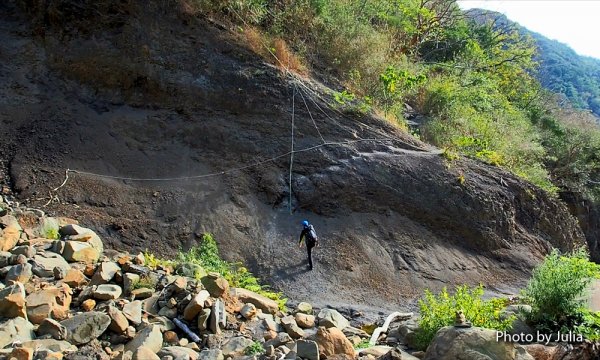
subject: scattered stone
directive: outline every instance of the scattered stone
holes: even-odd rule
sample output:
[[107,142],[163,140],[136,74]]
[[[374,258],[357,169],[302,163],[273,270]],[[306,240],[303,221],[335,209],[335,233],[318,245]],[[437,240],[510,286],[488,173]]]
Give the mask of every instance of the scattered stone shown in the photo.
[[348,356],[354,358],[355,353],[353,345],[346,337],[341,330],[336,327],[327,328],[320,326],[317,331],[316,340],[318,347],[320,356],[326,358],[336,354],[343,354]]
[[130,263],[127,263],[122,266],[122,270],[127,273],[131,273],[136,274],[142,277],[145,277],[149,275],[150,271],[148,268],[139,265],[135,265]]
[[319,360],[319,349],[317,344],[315,341],[303,340],[296,341],[297,356],[303,359],[312,360]]
[[134,287],[140,280],[140,276],[136,274],[130,273],[125,273],[123,276],[123,291],[125,295],[129,295],[134,288]]
[[96,248],[92,247],[92,245],[88,243],[76,241],[66,241],[62,253],[63,256],[67,261],[71,262],[94,263],[98,261],[100,254]]
[[159,326],[155,325],[151,325],[144,328],[144,329],[137,333],[135,337],[130,342],[125,345],[125,351],[133,351],[139,347],[144,346],[151,350],[153,353],[157,353],[161,349],[163,341],[163,337]]
[[14,347],[11,352],[9,356],[11,360],[15,359],[16,360],[31,360],[33,359],[34,351],[33,349],[22,347]]
[[339,328],[337,329],[342,330],[348,326],[349,326],[349,321],[342,316],[337,310],[331,309],[326,308],[321,310],[317,316],[319,326],[323,326],[327,328],[334,327]]
[[255,305],[251,303],[246,303],[242,308],[240,312],[240,313],[244,318],[249,320],[253,319],[256,315],[257,314],[257,310]]
[[427,349],[424,360],[445,360],[467,358],[515,359],[518,353],[521,360],[533,359],[522,346],[514,343],[504,342],[496,340],[496,331],[477,327],[463,328],[448,326],[439,330]]
[[59,267],[55,267],[53,270],[54,278],[56,280],[63,280],[66,275],[67,270],[66,270],[63,268]]
[[90,281],[89,285],[96,285],[105,284],[111,281],[116,273],[121,269],[115,262],[107,261],[108,262],[103,262],[99,265]]
[[191,278],[204,278],[208,274],[206,272],[200,265],[192,263],[183,263],[179,264],[175,270],[175,273],[179,275]]
[[231,337],[228,341],[224,343],[221,349],[223,354],[225,357],[230,356],[234,357],[239,356],[245,354],[245,349],[254,344],[252,340],[242,336],[238,336],[236,337]]
[[294,315],[294,318],[298,326],[305,329],[312,328],[315,326],[315,317],[314,315],[310,315],[303,313],[299,312]]
[[277,334],[275,338],[272,339],[265,342],[265,346],[269,346],[271,345],[277,348],[283,345],[294,342],[293,341],[293,340],[290,336],[290,335],[284,332],[282,332]]
[[82,310],[88,312],[94,309],[96,305],[96,301],[92,299],[88,299],[84,301],[83,301],[81,305]]
[[25,294],[25,290],[23,284],[17,282],[13,285],[0,290],[0,317],[13,318],[17,317],[21,317],[27,319],[26,305]]
[[294,316],[290,315],[286,316],[281,319],[281,323],[285,329],[288,334],[294,339],[296,339],[301,338],[305,336],[304,331],[297,325],[295,319],[294,321]]
[[172,286],[175,291],[175,293],[179,293],[182,291],[186,290],[187,286],[187,279],[184,277],[178,276],[172,284]]
[[41,336],[46,335],[50,335],[53,339],[60,340],[65,340],[67,337],[67,331],[66,327],[62,325],[57,321],[53,319],[47,318],[42,321],[37,330],[38,335]]
[[177,317],[178,312],[176,308],[171,308],[167,306],[163,306],[158,313],[159,316],[163,316],[169,318],[169,319],[173,319],[176,317]]
[[68,269],[63,278],[63,283],[65,283],[74,288],[76,288],[84,285],[88,283],[88,279],[85,276],[80,270],[74,269],[70,268],[72,269]]
[[86,264],[84,270],[83,269],[83,274],[87,277],[92,277],[94,274],[96,270],[96,266],[93,264]]
[[62,236],[66,237],[70,240],[85,242],[89,244],[96,249],[99,254],[103,254],[103,245],[102,241],[95,232],[90,229],[86,228],[74,224],[70,224],[60,228],[58,233]]
[[226,323],[226,315],[225,311],[224,304],[220,299],[217,299],[213,305],[211,310],[209,319],[208,323],[209,329],[213,334],[218,334],[221,332],[220,329],[221,327],[225,327]]
[[54,268],[59,267],[63,268],[66,272],[71,267],[64,258],[58,254],[46,251],[43,256],[38,254],[33,257],[32,265],[33,267],[32,269],[34,274],[40,277],[54,277]]
[[179,345],[182,347],[184,347],[188,345],[189,344],[189,340],[186,338],[181,338],[179,341]]
[[163,333],[163,336],[164,342],[171,344],[177,344],[179,341],[178,335],[173,331],[167,331]]
[[202,279],[202,283],[205,288],[210,294],[212,297],[219,298],[228,291],[229,287],[227,280],[217,273],[211,272],[206,276]]
[[200,354],[199,358],[203,360],[224,360],[224,356],[221,350],[219,349],[205,349],[200,352]]
[[15,318],[4,321],[0,323],[0,349],[14,342],[20,342],[29,341],[35,338],[34,329],[34,325],[25,319],[21,317],[15,317]]
[[75,315],[71,318],[62,321],[61,324],[67,328],[68,340],[71,343],[77,345],[85,344],[98,337],[105,332],[111,322],[111,318],[106,314],[92,311]]
[[47,287],[42,290],[33,293],[26,297],[27,305],[27,314],[31,322],[35,324],[41,324],[42,321],[47,318],[52,318],[58,320],[66,319],[70,308],[71,300],[71,290],[69,286],[65,284],[58,286],[53,286]]
[[138,348],[137,348],[133,354],[132,360],[160,360],[161,358],[153,351],[147,347],[146,346],[142,346]]
[[123,314],[129,321],[135,325],[139,325],[142,320],[142,301],[137,300],[124,305],[122,310]]
[[[0,252],[0,267],[4,267],[10,265],[10,259],[13,254],[9,252],[1,251]],[[1,228],[0,230],[1,232]]]
[[210,309],[204,309],[199,313],[197,324],[199,331],[205,331],[208,327],[208,321],[210,317],[211,311]]
[[116,333],[121,334],[125,333],[129,325],[128,319],[123,315],[123,313],[113,306],[109,306],[107,312],[107,313],[111,320],[109,327],[109,329]]
[[8,283],[11,281],[13,282],[26,283],[30,280],[33,274],[32,271],[32,265],[28,263],[23,263],[25,264],[20,264],[12,266],[8,272],[5,278],[5,282]]
[[140,288],[132,291],[131,292],[131,296],[132,294],[135,299],[145,299],[149,298],[154,294],[154,290],[149,288]]
[[100,300],[113,300],[119,298],[122,292],[122,288],[117,285],[107,284],[101,284],[103,285],[98,285],[93,294],[95,299]]
[[174,298],[170,298],[169,301],[168,301],[166,306],[170,308],[174,308],[178,305],[178,301]]
[[57,340],[53,339],[36,339],[34,340],[22,342],[22,346],[28,348],[35,349],[36,352],[47,350],[53,352],[62,352],[60,353],[77,351],[77,346],[73,345],[66,341]]
[[138,253],[132,260],[132,262],[136,265],[144,266],[146,261],[143,253]]
[[175,359],[183,359],[196,360],[200,358],[205,360],[205,357],[203,357],[195,351],[191,349],[186,347],[176,346],[168,346],[170,347],[165,347],[160,350],[157,355],[162,359],[169,356]]
[[295,312],[298,313],[302,313],[310,315],[312,315],[313,311],[312,305],[310,303],[304,302],[300,302],[297,306]]
[[209,292],[205,290],[201,290],[198,294],[195,295],[185,308],[183,313],[183,317],[186,321],[190,321],[194,319],[203,308],[206,301],[210,296]]
[[7,215],[2,218],[7,220],[3,220],[3,223],[7,224],[3,229],[2,233],[0,237],[0,251],[9,251],[15,247],[18,242],[20,238],[22,229],[16,220],[12,215]]
[[36,256],[36,250],[33,246],[29,245],[20,245],[22,246],[17,246],[13,248],[10,252],[15,255],[23,255],[27,258],[32,258],[35,254]]
[[263,311],[272,314],[276,314],[279,310],[278,303],[272,300],[248,290],[240,288],[233,288],[230,293],[230,295],[236,297],[244,303],[250,303],[254,304],[257,308]]

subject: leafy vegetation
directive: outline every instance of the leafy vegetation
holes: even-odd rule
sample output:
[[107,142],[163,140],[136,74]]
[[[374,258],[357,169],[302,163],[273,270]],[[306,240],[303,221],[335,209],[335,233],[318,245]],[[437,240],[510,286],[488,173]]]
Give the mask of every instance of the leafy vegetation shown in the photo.
[[600,277],[600,266],[590,261],[586,250],[581,248],[568,255],[562,255],[556,250],[549,254],[542,263],[535,268],[527,287],[524,291],[525,298],[532,307],[532,311],[529,315],[529,320],[539,331],[554,332],[560,331],[564,333],[571,331],[586,334],[590,340],[600,338],[600,316],[587,310],[582,296],[589,287],[593,279]]
[[504,331],[509,329],[516,317],[501,317],[500,312],[507,304],[507,300],[498,298],[487,300],[482,300],[483,290],[483,286],[471,288],[465,285],[456,287],[454,295],[449,295],[445,287],[437,296],[426,289],[424,299],[419,300],[419,308],[420,312],[419,327],[415,335],[416,344],[419,349],[425,350],[439,329],[443,327],[453,325],[455,321],[455,313],[460,310],[464,312],[465,318],[475,326]]
[[[148,266],[155,268],[158,266],[167,266],[176,267],[182,264],[194,264],[199,266],[208,272],[216,272],[220,274],[229,282],[230,286],[244,288],[264,296],[277,302],[281,310],[285,310],[286,299],[281,292],[277,292],[271,291],[267,285],[261,285],[258,279],[245,267],[240,263],[233,263],[225,261],[220,257],[218,247],[216,242],[211,234],[204,234],[201,243],[197,246],[193,247],[187,251],[179,251],[174,261],[159,259],[146,251],[145,255]],[[196,272],[195,276],[199,279],[205,272]]]
[[60,235],[59,234],[59,224],[57,220],[53,218],[45,218],[47,217],[43,218],[42,223],[40,226],[40,232],[43,237],[47,239],[59,239]]
[[262,344],[260,342],[256,341],[254,343],[245,349],[245,354],[249,356],[251,356],[261,354],[265,351]]
[[[332,106],[358,113],[364,113],[374,110],[404,128],[403,114],[405,102],[430,119],[419,134],[420,138],[443,148],[502,167],[554,194],[563,190],[581,192],[595,200],[598,195],[598,141],[600,129],[595,122],[576,120],[580,113],[559,111],[560,100],[547,93],[535,77],[537,73],[536,39],[499,14],[461,11],[454,0],[225,0],[220,1],[188,0],[199,13],[222,17],[242,28],[247,41],[256,52],[270,59],[276,54],[279,65],[296,71],[300,68],[320,70],[335,77],[343,88],[333,94]],[[597,72],[588,63],[576,77],[582,84],[569,92],[577,94],[590,104],[600,105],[592,79]],[[555,55],[552,64],[565,64],[567,55]],[[562,65],[553,67],[552,74],[541,72],[543,80],[561,69]],[[579,140],[585,145],[576,149]]]

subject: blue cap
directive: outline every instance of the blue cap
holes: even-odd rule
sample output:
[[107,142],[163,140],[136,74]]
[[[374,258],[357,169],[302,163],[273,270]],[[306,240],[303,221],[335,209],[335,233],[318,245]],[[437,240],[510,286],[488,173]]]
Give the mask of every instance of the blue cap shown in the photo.
[[308,227],[309,226],[309,222],[307,220],[303,220],[302,223],[302,224],[304,227]]

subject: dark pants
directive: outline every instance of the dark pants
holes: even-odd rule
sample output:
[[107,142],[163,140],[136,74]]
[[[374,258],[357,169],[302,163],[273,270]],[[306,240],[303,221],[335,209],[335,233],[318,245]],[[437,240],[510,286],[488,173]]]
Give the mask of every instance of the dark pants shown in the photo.
[[309,267],[312,271],[313,268],[312,255],[312,250],[315,245],[313,244],[309,245],[307,242],[307,251]]

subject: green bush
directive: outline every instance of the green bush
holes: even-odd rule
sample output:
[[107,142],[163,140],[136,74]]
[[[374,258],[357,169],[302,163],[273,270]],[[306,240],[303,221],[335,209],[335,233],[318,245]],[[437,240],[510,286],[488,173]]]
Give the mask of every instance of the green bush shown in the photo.
[[485,300],[481,298],[484,292],[482,285],[471,289],[466,285],[456,287],[455,295],[449,295],[445,287],[438,296],[426,289],[424,299],[419,300],[419,308],[420,312],[419,327],[415,334],[416,345],[418,349],[425,350],[440,328],[454,324],[456,311],[462,310],[467,320],[475,326],[504,331],[509,329],[515,318],[514,316],[506,318],[501,317],[500,312],[507,304],[507,300],[500,298]]
[[191,263],[200,265],[209,272],[215,272],[219,273],[228,281],[231,286],[244,288],[264,296],[277,302],[281,310],[285,310],[287,300],[281,292],[270,291],[268,285],[261,285],[258,279],[245,267],[238,263],[231,263],[221,259],[216,241],[211,234],[204,234],[200,245],[193,247],[187,251],[179,251],[175,263]]
[[260,342],[256,341],[251,345],[249,346],[245,349],[245,354],[249,356],[251,356],[261,354],[265,351],[264,350],[263,346]]
[[584,310],[585,302],[582,297],[595,277],[598,278],[600,274],[599,266],[589,260],[588,253],[584,248],[580,248],[567,255],[561,255],[557,250],[553,250],[534,270],[531,278],[523,294],[527,302],[533,307],[528,319],[534,326],[540,330],[556,332],[560,330],[567,331],[586,323],[595,323],[594,317]]
[[42,223],[40,226],[40,235],[47,239],[57,239],[60,237],[59,234],[59,224],[57,220],[53,218],[45,218],[47,217],[43,218]]

